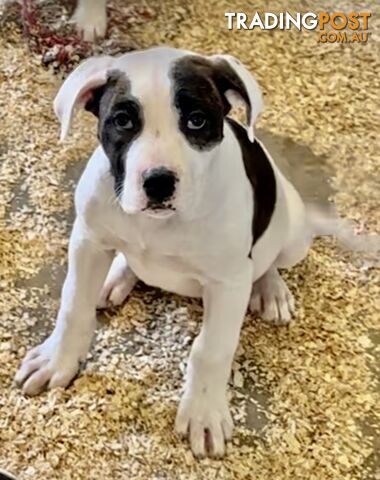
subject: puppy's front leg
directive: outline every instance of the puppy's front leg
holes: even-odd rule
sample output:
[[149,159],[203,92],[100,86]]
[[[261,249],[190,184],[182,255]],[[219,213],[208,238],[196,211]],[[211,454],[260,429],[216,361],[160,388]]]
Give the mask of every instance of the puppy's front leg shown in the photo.
[[106,251],[99,245],[87,237],[85,226],[77,219],[74,225],[69,246],[69,260],[68,271],[62,291],[61,305],[59,311],[55,328],[50,336],[40,345],[36,347],[27,354],[17,374],[15,379],[18,384],[23,386],[23,392],[30,395],[38,394],[42,389],[68,385],[77,372],[80,361],[84,360],[89,350],[96,323],[96,305],[100,291],[113,257],[113,251]]
[[227,398],[227,384],[230,373],[233,357],[238,343],[241,326],[247,309],[252,283],[252,272],[250,264],[238,278],[222,283],[214,283],[207,285],[204,289],[204,319],[200,334],[195,340],[191,351],[188,365],[185,391],[181,400],[176,420],[176,431],[182,435],[189,435],[192,450],[195,456],[203,456],[207,454],[218,457],[223,455],[225,450],[225,440],[229,439],[232,433],[233,424],[229,409]]

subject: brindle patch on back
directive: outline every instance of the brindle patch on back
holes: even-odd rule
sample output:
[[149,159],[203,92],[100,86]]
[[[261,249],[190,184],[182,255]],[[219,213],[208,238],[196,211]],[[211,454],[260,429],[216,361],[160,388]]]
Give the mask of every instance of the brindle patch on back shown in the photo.
[[254,210],[252,224],[252,243],[249,254],[250,258],[252,248],[266,230],[269,224],[275,208],[277,196],[276,191],[276,181],[274,172],[271,164],[260,144],[256,140],[252,143],[249,141],[246,130],[232,118],[226,118],[231,127],[240,145],[246,174],[252,186],[254,201]]
[[[115,191],[119,195],[125,176],[125,171],[126,153],[132,142],[136,139],[143,129],[143,114],[142,107],[136,98],[131,95],[131,89],[130,82],[125,74],[117,70],[109,72],[106,84],[94,91],[92,97],[87,103],[85,108],[93,113],[99,118],[98,127],[98,138],[111,164],[111,172],[115,180]],[[121,113],[124,114],[131,120],[133,127],[129,129],[123,129],[118,127],[115,123],[115,117]]]

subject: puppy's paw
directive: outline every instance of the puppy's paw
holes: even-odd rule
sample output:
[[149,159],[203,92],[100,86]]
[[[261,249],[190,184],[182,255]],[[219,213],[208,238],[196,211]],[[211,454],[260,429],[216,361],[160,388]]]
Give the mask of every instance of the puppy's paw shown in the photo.
[[44,342],[30,351],[25,357],[15,377],[16,383],[21,387],[24,394],[32,396],[38,394],[45,389],[49,389],[59,387],[66,387],[74,377],[79,369],[80,357],[77,352],[70,351],[70,348],[63,348],[53,335]]
[[137,277],[128,266],[124,255],[120,253],[116,255],[101,292],[97,307],[100,308],[106,308],[108,303],[117,306],[123,303],[134,287],[137,281]]
[[233,423],[225,395],[218,396],[214,394],[187,394],[185,393],[181,400],[176,418],[175,427],[176,432],[183,437],[188,436],[193,454],[197,457],[201,457],[210,456],[216,458],[222,457],[225,452],[225,441],[232,437]]
[[294,299],[286,284],[276,269],[272,268],[261,278],[253,284],[251,300],[250,301],[250,311],[257,312],[264,321],[272,322],[276,324],[287,324],[291,321],[295,308]]
[[79,3],[71,21],[76,24],[78,32],[82,37],[84,41],[92,42],[98,38],[102,38],[105,36],[107,28],[107,20],[105,7],[102,2],[96,1],[90,2],[79,2]]

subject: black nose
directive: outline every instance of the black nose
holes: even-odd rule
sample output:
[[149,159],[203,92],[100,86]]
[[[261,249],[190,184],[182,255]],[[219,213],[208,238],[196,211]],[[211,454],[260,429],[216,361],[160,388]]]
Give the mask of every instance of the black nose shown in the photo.
[[176,176],[173,172],[164,167],[157,167],[144,172],[143,177],[143,187],[148,199],[156,203],[161,203],[165,200],[169,199],[173,195],[175,188]]

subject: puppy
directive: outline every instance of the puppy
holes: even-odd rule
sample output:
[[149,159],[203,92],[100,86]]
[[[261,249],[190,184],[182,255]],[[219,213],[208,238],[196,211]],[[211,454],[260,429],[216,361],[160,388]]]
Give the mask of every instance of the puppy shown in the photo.
[[73,16],[72,20],[77,26],[79,32],[85,41],[93,41],[97,38],[105,37],[107,27],[106,4],[106,0],[78,0],[76,9]]
[[[107,0],[78,0],[75,12],[71,20],[72,22],[76,24],[78,31],[85,41],[93,41],[97,38],[101,38],[105,36],[107,28],[106,4]],[[0,8],[9,3],[22,2],[21,0],[0,0]]]
[[[225,441],[231,437],[233,424],[228,405],[226,390],[241,327],[248,305],[265,319],[278,323],[288,323],[294,309],[293,298],[277,269],[291,267],[304,258],[316,232],[299,195],[254,136],[254,123],[262,107],[261,91],[252,75],[236,58],[223,55],[203,56],[175,49],[161,47],[127,54],[116,58],[105,56],[86,60],[64,81],[53,106],[61,124],[61,140],[66,138],[76,106],[82,106],[97,116],[99,145],[93,153],[77,187],[75,198],[76,218],[70,241],[68,271],[62,292],[61,304],[53,333],[41,344],[27,354],[15,378],[26,394],[35,395],[44,388],[65,387],[70,383],[89,350],[95,327],[96,306],[123,302],[139,278],[150,285],[183,295],[203,298],[204,316],[201,330],[191,349],[183,394],[175,422],[176,432],[188,436],[194,455],[222,456],[225,450]],[[246,128],[228,117],[231,107],[243,102],[247,113]]]

